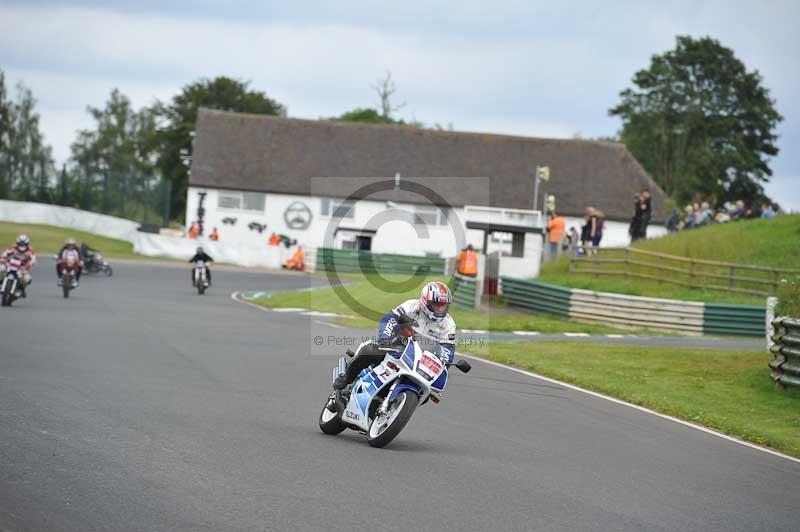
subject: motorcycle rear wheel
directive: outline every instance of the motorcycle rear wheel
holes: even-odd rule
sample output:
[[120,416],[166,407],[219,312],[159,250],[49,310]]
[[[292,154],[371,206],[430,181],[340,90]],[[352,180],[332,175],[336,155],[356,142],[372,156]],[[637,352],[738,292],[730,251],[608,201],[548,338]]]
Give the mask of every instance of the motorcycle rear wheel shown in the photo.
[[63,291],[63,297],[68,298],[72,283],[72,275],[66,271],[63,275],[63,283],[62,287]]
[[113,270],[111,266],[110,265],[106,265],[104,268],[104,272],[107,277],[111,277],[113,274]]
[[368,442],[370,446],[379,448],[383,447],[392,441],[402,430],[408,422],[413,414],[419,402],[419,396],[411,390],[402,390],[390,406],[390,408],[386,415],[376,417],[371,424],[368,434]]
[[335,400],[333,394],[331,394],[325,404],[319,418],[319,426],[323,433],[330,435],[336,435],[342,432],[347,427],[342,421],[338,412],[333,412],[328,408],[332,405],[335,411]]

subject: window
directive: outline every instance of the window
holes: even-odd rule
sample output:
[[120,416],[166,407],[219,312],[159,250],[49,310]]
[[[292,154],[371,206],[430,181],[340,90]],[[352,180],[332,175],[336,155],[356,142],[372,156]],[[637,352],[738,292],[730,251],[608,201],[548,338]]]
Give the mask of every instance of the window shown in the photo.
[[244,210],[264,212],[266,193],[242,192],[218,192],[218,208],[232,210]]
[[431,206],[416,206],[414,209],[414,218],[415,224],[422,225],[427,225],[431,226],[436,225],[448,225],[448,215],[446,210]]
[[321,216],[334,216],[344,218],[354,218],[354,203],[349,201],[344,201],[327,198],[321,198],[321,208],[320,210]]

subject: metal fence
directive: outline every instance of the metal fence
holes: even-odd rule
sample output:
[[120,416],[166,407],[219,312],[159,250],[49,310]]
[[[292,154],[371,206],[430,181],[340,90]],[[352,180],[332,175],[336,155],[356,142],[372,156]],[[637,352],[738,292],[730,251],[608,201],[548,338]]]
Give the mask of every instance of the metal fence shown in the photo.
[[454,275],[453,300],[454,305],[477,310],[480,304],[480,298],[482,291],[479,287],[480,283],[476,278],[459,275]]
[[643,297],[568,288],[530,280],[501,277],[502,295],[511,305],[535,312],[628,328],[634,327],[690,334],[723,334],[727,335],[764,336],[766,332],[766,306],[748,305],[726,305]]
[[780,387],[800,387],[800,319],[784,317],[773,320],[774,332],[770,349],[773,357],[769,364],[771,377]]
[[783,276],[800,274],[800,269],[786,269],[688,258],[643,250],[630,248],[604,248],[588,250],[585,254],[571,256],[569,266],[569,272],[592,275],[619,276],[637,278],[695,288],[763,296],[771,295]]
[[316,270],[321,271],[358,272],[369,274],[399,274],[418,275],[441,274],[445,272],[445,259],[440,257],[416,256],[389,254],[379,254],[366,251],[332,249],[333,248],[317,248],[316,259]]

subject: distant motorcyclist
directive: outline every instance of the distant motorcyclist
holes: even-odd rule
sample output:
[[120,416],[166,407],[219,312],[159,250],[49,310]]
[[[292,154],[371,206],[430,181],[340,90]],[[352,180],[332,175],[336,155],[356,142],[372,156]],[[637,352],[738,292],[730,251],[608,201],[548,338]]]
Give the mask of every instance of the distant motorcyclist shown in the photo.
[[89,246],[86,242],[82,242],[80,246],[79,252],[82,260],[86,263],[87,267],[93,260],[94,254],[97,250]]
[[58,286],[63,286],[63,275],[67,260],[71,257],[75,262],[75,276],[73,282],[74,287],[78,287],[84,263],[78,250],[76,240],[71,237],[66,239],[64,245],[59,252],[57,256],[56,270],[58,277]]
[[7,248],[0,256],[0,262],[5,266],[8,259],[13,258],[20,260],[22,267],[20,271],[21,287],[21,296],[26,298],[26,287],[31,284],[32,278],[30,274],[30,269],[36,262],[36,257],[35,252],[30,243],[30,238],[25,234],[20,234],[16,239],[15,244]]
[[[213,258],[208,255],[203,249],[202,247],[197,247],[195,255],[188,262],[194,265],[199,262],[203,262],[205,266],[206,278],[210,287],[211,284],[211,275],[208,263],[213,262]],[[194,276],[194,270],[191,273],[192,287],[195,283]]]
[[402,329],[409,327],[415,322],[414,331],[432,338],[443,347],[449,358],[445,363],[451,363],[455,355],[455,342],[456,324],[448,312],[453,294],[443,282],[433,281],[424,285],[419,299],[407,300],[389,312],[381,319],[378,330],[378,342],[363,342],[348,366],[345,374],[337,377],[334,383],[334,389],[341,390],[354,381],[360,372],[365,368],[382,361],[387,353],[380,351],[381,347],[398,346],[403,340],[399,334]]

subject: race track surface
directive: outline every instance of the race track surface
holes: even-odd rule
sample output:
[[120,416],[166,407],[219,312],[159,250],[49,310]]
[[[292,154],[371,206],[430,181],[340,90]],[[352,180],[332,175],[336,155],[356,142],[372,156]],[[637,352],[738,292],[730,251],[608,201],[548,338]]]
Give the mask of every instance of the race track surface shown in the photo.
[[230,299],[232,291],[287,289],[324,281],[297,275],[215,271],[215,286],[202,298],[191,289],[188,267],[119,264],[113,278],[88,278],[68,301],[60,297],[48,264],[37,269],[30,297],[0,311],[0,531],[236,531],[240,530],[319,531],[327,530],[382,531],[796,531],[800,529],[800,465],[628,407],[476,361],[469,375],[454,375],[441,405],[420,407],[400,437],[384,450],[371,449],[362,436],[350,431],[336,437],[324,436],[317,427],[317,417],[329,390],[330,372],[340,349],[327,356],[311,355],[312,336],[337,334],[314,318],[261,311]]

